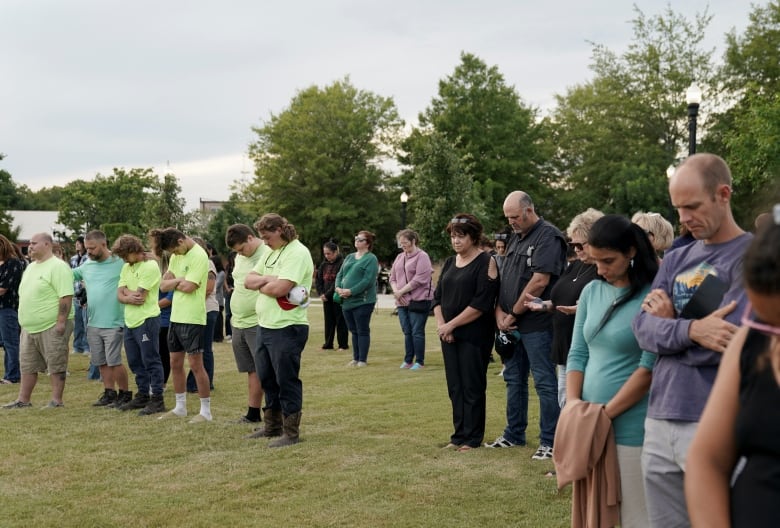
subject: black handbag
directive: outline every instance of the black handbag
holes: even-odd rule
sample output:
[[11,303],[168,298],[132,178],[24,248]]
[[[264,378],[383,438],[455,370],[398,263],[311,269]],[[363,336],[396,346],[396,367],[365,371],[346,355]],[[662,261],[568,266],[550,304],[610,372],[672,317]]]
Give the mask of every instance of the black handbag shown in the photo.
[[431,309],[431,300],[413,300],[409,302],[407,308],[410,312],[421,313],[429,313]]

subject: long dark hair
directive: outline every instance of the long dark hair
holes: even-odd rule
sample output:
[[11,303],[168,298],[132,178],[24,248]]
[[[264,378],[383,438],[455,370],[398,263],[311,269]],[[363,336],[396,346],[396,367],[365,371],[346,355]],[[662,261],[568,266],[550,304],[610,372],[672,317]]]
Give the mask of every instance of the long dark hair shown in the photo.
[[643,229],[623,216],[611,214],[602,217],[593,224],[588,236],[588,244],[596,248],[617,251],[627,256],[633,247],[635,253],[628,268],[629,292],[616,299],[606,312],[594,336],[602,329],[617,308],[626,303],[638,295],[646,285],[652,283],[658,271],[658,262],[656,253],[648,236]]

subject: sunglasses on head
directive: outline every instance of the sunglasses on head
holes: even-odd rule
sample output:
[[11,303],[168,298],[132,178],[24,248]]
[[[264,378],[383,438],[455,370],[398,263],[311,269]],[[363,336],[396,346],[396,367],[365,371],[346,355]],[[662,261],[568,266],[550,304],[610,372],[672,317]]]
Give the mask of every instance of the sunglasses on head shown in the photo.
[[469,221],[468,218],[452,218],[450,221],[451,224],[466,223]]
[[507,234],[505,233],[498,233],[500,234],[495,234],[494,237],[495,240],[506,240],[507,238]]
[[365,242],[366,240],[367,239],[359,236],[357,236],[353,239],[357,242]]

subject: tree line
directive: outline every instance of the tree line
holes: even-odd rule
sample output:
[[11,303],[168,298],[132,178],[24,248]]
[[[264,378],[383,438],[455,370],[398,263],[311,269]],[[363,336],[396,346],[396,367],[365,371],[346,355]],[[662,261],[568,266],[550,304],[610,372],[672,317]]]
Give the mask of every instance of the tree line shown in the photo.
[[[440,80],[437,93],[412,125],[403,122],[392,98],[357,88],[346,76],[326,86],[312,86],[295,93],[288,106],[253,128],[254,138],[247,152],[254,165],[253,179],[234,182],[230,198],[220,211],[208,216],[184,212],[180,186],[174,175],[157,176],[151,169],[114,169],[113,174],[34,192],[12,183],[9,173],[0,170],[0,211],[55,204],[61,224],[77,232],[80,226],[140,234],[154,226],[173,225],[196,232],[224,251],[224,228],[235,222],[252,223],[261,213],[275,211],[294,223],[302,239],[317,256],[322,243],[331,238],[347,246],[359,228],[377,233],[379,260],[390,260],[396,251],[394,236],[403,219],[421,234],[421,245],[436,259],[451,252],[443,228],[454,213],[465,211],[479,216],[490,234],[503,228],[501,205],[506,194],[518,188],[531,194],[542,216],[564,229],[572,217],[589,207],[629,216],[639,210],[659,212],[674,223],[677,217],[667,197],[666,170],[686,155],[688,136],[685,90],[694,80],[703,90],[706,98],[700,109],[698,150],[720,154],[732,167],[735,190],[733,208],[741,226],[750,228],[754,217],[780,200],[780,2],[751,7],[748,27],[740,34],[733,30],[725,36],[725,51],[720,61],[702,45],[712,15],[705,11],[690,20],[669,8],[651,16],[634,7],[633,40],[622,54],[592,42],[591,78],[555,96],[555,106],[546,113],[523,102],[517,87],[509,86],[497,66],[464,51],[454,71]],[[410,197],[406,206],[399,201],[402,191]]]

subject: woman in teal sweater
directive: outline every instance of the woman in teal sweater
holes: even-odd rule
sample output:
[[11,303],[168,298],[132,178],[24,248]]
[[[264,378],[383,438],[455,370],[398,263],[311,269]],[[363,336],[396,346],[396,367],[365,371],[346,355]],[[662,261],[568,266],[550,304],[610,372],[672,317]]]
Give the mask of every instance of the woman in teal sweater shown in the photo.
[[379,270],[377,257],[371,252],[375,238],[373,233],[366,231],[361,231],[354,237],[356,252],[347,256],[336,278],[335,291],[342,300],[342,312],[349,330],[352,335],[353,357],[348,366],[364,367],[367,365],[367,357],[370,344],[370,321],[376,301],[377,274]]
[[607,215],[595,222],[589,234],[587,250],[603,281],[594,280],[585,287],[579,299],[572,341],[567,363],[567,402],[581,399],[593,403],[604,404],[604,412],[611,418],[616,441],[621,482],[621,527],[649,526],[646,510],[640,460],[648,395],[655,355],[641,350],[631,329],[631,321],[639,311],[642,300],[649,291],[658,268],[655,252],[647,235],[640,227],[620,215]]

